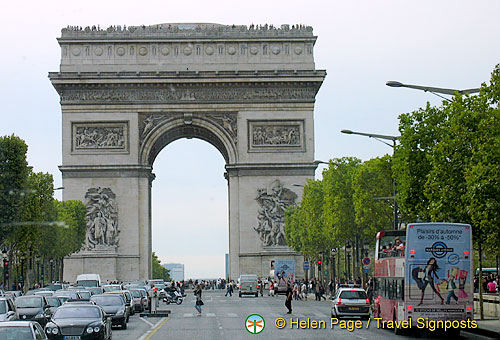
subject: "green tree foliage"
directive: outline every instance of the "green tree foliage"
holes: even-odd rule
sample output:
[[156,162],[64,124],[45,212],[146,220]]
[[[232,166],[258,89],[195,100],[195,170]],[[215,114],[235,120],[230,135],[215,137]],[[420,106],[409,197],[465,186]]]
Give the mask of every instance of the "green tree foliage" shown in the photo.
[[391,157],[387,155],[383,157],[371,159],[359,165],[353,175],[353,201],[355,212],[355,221],[356,225],[360,226],[360,237],[370,243],[374,243],[376,233],[381,230],[386,229],[390,229],[393,222],[393,200],[375,199],[377,197],[387,197],[392,196],[393,187],[391,161]]
[[158,258],[154,251],[152,254],[152,273],[153,279],[162,279],[166,282],[170,281],[171,279],[169,274],[169,270],[165,268],[160,264],[161,262]]
[[500,115],[498,106],[500,95],[500,70],[498,66],[493,72],[490,85],[483,84],[479,95],[471,96],[455,96],[451,103],[445,103],[440,107],[430,107],[400,116],[401,145],[396,149],[395,166],[399,192],[398,199],[412,221],[418,218],[426,220],[472,223],[475,243],[481,241],[488,250],[498,251],[500,240],[498,229],[500,222],[500,136]]
[[329,239],[331,246],[341,247],[347,241],[352,239],[358,232],[358,226],[356,223],[356,214],[353,197],[354,197],[353,179],[357,169],[361,163],[360,159],[349,157],[344,157],[330,160],[328,169],[323,171],[324,201],[323,218],[326,225],[330,226],[328,235],[323,235]]
[[23,217],[24,197],[27,184],[28,170],[29,170],[26,159],[27,147],[26,143],[18,137],[13,135],[9,136],[0,137],[0,244],[13,228],[9,223],[22,221]]

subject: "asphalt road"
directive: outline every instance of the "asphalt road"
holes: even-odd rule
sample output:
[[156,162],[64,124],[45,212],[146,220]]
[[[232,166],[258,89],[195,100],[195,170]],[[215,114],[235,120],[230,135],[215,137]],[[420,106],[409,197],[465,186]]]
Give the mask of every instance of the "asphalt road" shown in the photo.
[[[198,316],[194,306],[194,297],[191,292],[186,292],[187,296],[182,305],[169,305],[168,307],[161,303],[161,307],[170,309],[172,314],[167,318],[140,318],[137,314],[131,317],[127,330],[122,330],[118,327],[113,329],[113,340],[188,340],[192,339],[201,340],[214,340],[225,339],[229,340],[250,339],[257,336],[261,339],[338,339],[347,340],[351,339],[362,340],[408,339],[429,338],[427,334],[417,334],[414,330],[411,334],[404,336],[395,336],[391,330],[377,329],[376,322],[372,319],[367,329],[367,321],[362,321],[362,328],[351,331],[335,326],[332,330],[330,323],[330,301],[317,302],[313,300],[293,302],[293,315],[287,315],[284,305],[284,296],[274,297],[246,297],[240,298],[236,295],[225,297],[223,291],[204,291],[203,296],[204,305],[202,316]],[[265,321],[264,331],[257,335],[250,334],[245,328],[245,321],[248,316],[255,313],[261,315]],[[315,329],[304,329],[290,328],[290,322],[298,319],[307,320],[325,321],[325,328]],[[488,338],[462,331],[461,339],[478,339],[483,340]],[[274,322],[278,318],[283,318],[287,325],[282,329],[278,329]],[[431,338],[438,339],[447,339],[445,336]]]

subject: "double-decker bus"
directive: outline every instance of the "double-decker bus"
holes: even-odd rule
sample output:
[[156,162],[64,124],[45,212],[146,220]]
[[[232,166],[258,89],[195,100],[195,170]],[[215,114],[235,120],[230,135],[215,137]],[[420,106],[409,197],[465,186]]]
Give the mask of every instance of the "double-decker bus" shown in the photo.
[[[382,231],[377,234],[377,238],[375,254],[374,317],[387,321],[396,321],[411,320],[412,327],[424,328],[428,320],[458,320],[453,323],[453,327],[458,333],[457,324],[461,329],[470,324],[461,321],[473,320],[473,310],[472,259],[472,242],[470,225],[454,223],[415,223],[408,225],[406,230],[388,231]],[[394,327],[395,332],[400,333],[401,329]]]

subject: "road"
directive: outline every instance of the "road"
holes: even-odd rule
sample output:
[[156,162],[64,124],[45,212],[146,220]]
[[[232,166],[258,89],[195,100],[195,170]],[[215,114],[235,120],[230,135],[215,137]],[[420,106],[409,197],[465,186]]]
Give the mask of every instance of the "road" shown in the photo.
[[[225,297],[223,291],[204,291],[203,296],[204,305],[202,316],[198,316],[194,306],[194,296],[188,291],[186,299],[181,306],[173,305],[167,306],[171,311],[169,318],[140,318],[137,314],[132,316],[127,330],[113,329],[113,340],[120,340],[188,340],[192,339],[201,340],[214,340],[225,339],[229,340],[248,339],[254,336],[258,336],[262,339],[332,339],[352,340],[418,339],[418,334],[407,335],[403,337],[394,335],[390,330],[377,329],[375,320],[371,320],[368,330],[366,326],[368,321],[362,321],[363,329],[356,329],[351,332],[346,329],[341,329],[337,326],[330,328],[330,301],[317,302],[313,300],[293,302],[293,315],[287,315],[284,305],[284,296],[274,297],[246,297],[240,298],[236,295]],[[253,335],[247,332],[244,326],[247,316],[255,313],[261,315],[265,321],[265,329],[258,335]],[[322,329],[290,329],[290,318],[304,320],[324,320],[326,327]],[[461,339],[488,339],[478,335],[462,332]],[[285,328],[279,330],[274,323],[277,318],[284,318],[287,324]]]

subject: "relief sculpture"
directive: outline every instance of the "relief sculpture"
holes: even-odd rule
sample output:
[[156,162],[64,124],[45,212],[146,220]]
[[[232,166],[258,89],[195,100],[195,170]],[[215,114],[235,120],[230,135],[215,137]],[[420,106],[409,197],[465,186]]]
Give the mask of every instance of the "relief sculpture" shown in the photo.
[[298,195],[292,191],[282,186],[279,180],[274,180],[269,187],[260,189],[257,190],[257,197],[256,199],[259,205],[258,226],[253,228],[259,235],[263,246],[286,246],[285,235],[285,212],[288,207],[295,204]]
[[85,195],[85,202],[87,210],[86,217],[87,223],[86,242],[84,246],[84,250],[92,250],[96,248],[102,249],[116,247],[119,241],[118,234],[118,216],[117,205],[115,201],[116,196],[110,188],[90,188]]
[[77,150],[100,149],[125,149],[125,137],[124,126],[77,126],[75,133],[75,147]]
[[253,146],[278,146],[282,145],[287,146],[301,146],[300,129],[300,125],[287,125],[283,126],[277,125],[254,125],[252,128],[252,142]]

